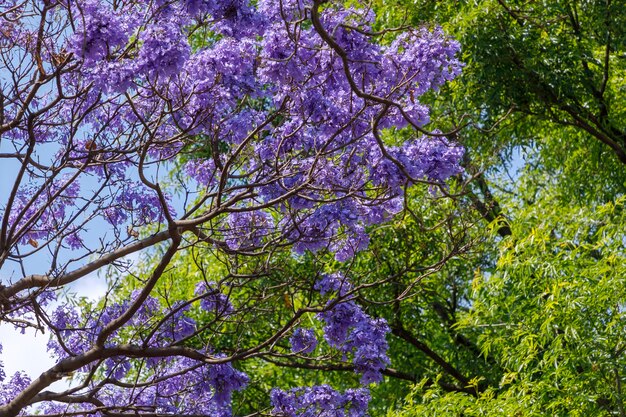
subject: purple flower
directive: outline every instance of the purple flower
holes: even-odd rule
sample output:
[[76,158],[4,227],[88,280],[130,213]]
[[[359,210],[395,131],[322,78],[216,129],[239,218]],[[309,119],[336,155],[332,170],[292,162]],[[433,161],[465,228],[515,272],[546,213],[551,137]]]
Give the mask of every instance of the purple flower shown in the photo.
[[292,353],[307,354],[312,353],[315,349],[317,345],[317,339],[315,336],[314,330],[312,329],[297,328],[290,339]]
[[[2,361],[0,361],[0,382],[1,384],[4,380],[6,376],[4,370],[4,365]],[[2,354],[2,344],[0,344],[0,354]]]
[[195,288],[195,296],[202,296],[200,303],[201,307],[205,310],[214,314],[218,317],[226,316],[232,313],[234,309],[227,295],[220,292],[218,288],[216,288],[215,283],[211,283],[199,282]]
[[180,28],[176,23],[162,23],[149,26],[146,30],[141,33],[140,38],[143,43],[141,47],[138,59],[138,70],[152,77],[160,76],[165,77],[171,76],[179,72],[183,67],[190,55],[191,49]]
[[7,404],[23,391],[31,382],[30,377],[24,372],[19,371],[14,374],[11,377],[7,382],[0,382],[0,404]]
[[105,58],[111,53],[126,43],[128,39],[128,29],[127,20],[123,18],[118,14],[104,2],[97,0],[86,0],[82,6],[82,19],[77,19],[78,22],[83,22],[73,37],[71,46],[74,53],[85,60],[87,65]]
[[336,273],[332,274],[324,275],[315,283],[314,288],[316,290],[323,296],[329,293],[336,292],[343,296],[351,289],[351,285],[349,281],[340,273]]
[[341,417],[345,416],[356,417],[363,417],[367,415],[367,405],[369,401],[369,393],[367,389],[348,390],[343,394],[327,385],[316,386],[303,388],[296,388],[286,391],[275,389],[271,390],[270,398],[273,408],[272,415],[284,417]]
[[105,365],[107,369],[107,375],[117,380],[121,380],[128,372],[132,368],[129,359],[125,358],[110,358],[105,361]]
[[[157,194],[153,191],[148,189],[140,183],[130,182],[124,185],[120,193],[109,207],[105,209],[103,213],[106,221],[113,225],[120,225],[130,220],[133,225],[140,226],[162,220],[164,216],[161,202]],[[168,205],[168,210],[174,215],[174,209]]]
[[[318,318],[325,322],[324,337],[330,346],[352,355],[352,362],[355,367],[355,371],[361,374],[361,383],[365,385],[383,380],[381,372],[390,362],[387,353],[388,345],[385,338],[390,329],[384,319],[374,319],[365,313],[360,306],[353,301],[341,301],[326,311],[318,314]],[[317,282],[315,287],[322,295],[328,292],[339,292],[340,297],[345,279],[340,275],[326,276]],[[332,298],[329,303],[333,302]]]
[[211,365],[209,368],[207,382],[214,388],[214,394],[213,401],[219,404],[229,405],[232,391],[240,391],[248,384],[249,380],[246,374],[235,369],[232,365],[227,363],[228,364],[221,364]]
[[248,249],[260,246],[265,236],[268,236],[272,230],[274,222],[271,216],[267,213],[263,211],[244,211],[231,213],[228,218],[228,229],[225,230],[225,241],[231,249]]
[[84,243],[82,237],[81,239],[80,232],[77,230],[72,230],[70,232],[65,239],[65,243],[69,246],[70,249],[74,249],[75,250],[84,247]]

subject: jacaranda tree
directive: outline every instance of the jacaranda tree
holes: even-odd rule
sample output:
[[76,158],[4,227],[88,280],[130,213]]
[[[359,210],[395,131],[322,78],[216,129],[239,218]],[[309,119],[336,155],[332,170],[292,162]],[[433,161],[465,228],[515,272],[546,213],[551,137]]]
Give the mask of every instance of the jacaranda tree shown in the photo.
[[[227,274],[215,282],[208,273],[199,273],[194,293],[169,304],[154,293],[162,277],[176,267],[179,252],[200,249],[257,259],[270,259],[275,248],[290,247],[296,252],[328,250],[342,263],[368,246],[367,227],[388,221],[403,208],[406,187],[419,182],[429,184],[433,193],[446,194],[445,179],[459,173],[463,151],[442,133],[425,131],[429,109],[419,102],[421,95],[456,77],[462,67],[455,57],[460,47],[437,28],[371,30],[376,18],[368,4],[345,5],[329,1],[161,0],[5,0],[0,6],[0,129],[3,184],[0,211],[0,319],[17,327],[38,329],[50,335],[49,351],[57,363],[32,381],[23,372],[6,377],[0,369],[0,416],[41,415],[155,416],[160,415],[232,415],[232,393],[245,389],[249,377],[236,364],[261,355],[307,356],[321,344],[353,366],[363,387],[340,391],[325,385],[271,390],[271,407],[258,411],[274,415],[366,415],[369,383],[378,382],[387,363],[386,321],[369,316],[354,300],[360,288],[376,284],[352,284],[347,275],[320,274],[307,280],[267,283],[262,275]],[[152,248],[161,253],[157,264],[139,278],[142,284],[125,299],[106,298],[91,308],[58,296],[60,291],[103,271],[124,270],[126,257]],[[243,332],[258,310],[287,292],[291,297],[289,314],[283,314],[273,323],[254,323],[265,331],[251,343]],[[71,375],[71,388],[51,389],[51,384]],[[387,132],[403,129],[404,144],[391,141]]]

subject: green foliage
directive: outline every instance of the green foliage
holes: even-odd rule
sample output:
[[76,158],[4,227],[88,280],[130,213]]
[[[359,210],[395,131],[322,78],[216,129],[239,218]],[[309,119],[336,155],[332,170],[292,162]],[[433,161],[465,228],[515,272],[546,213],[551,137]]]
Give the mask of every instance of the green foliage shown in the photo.
[[[379,18],[387,24],[440,25],[462,43],[465,67],[463,76],[433,97],[435,125],[457,126],[465,114],[474,124],[456,135],[468,148],[467,173],[479,179],[468,185],[466,196],[491,225],[492,237],[476,249],[486,252],[468,252],[457,275],[458,282],[471,285],[462,311],[455,315],[454,329],[476,343],[480,353],[463,357],[454,365],[479,381],[475,392],[462,392],[424,377],[405,399],[403,409],[389,411],[389,415],[407,416],[422,415],[464,416],[483,415],[624,415],[622,399],[623,369],[623,315],[624,237],[623,196],[626,189],[624,104],[625,9],[616,2],[548,1],[531,2],[490,0],[430,2],[428,1],[376,2]],[[420,334],[440,356],[449,358],[456,351],[437,336],[435,316],[432,327]],[[429,309],[427,300],[416,300],[417,308]],[[444,281],[441,271],[430,276],[433,281]],[[394,366],[406,354],[394,352]],[[434,292],[445,300],[448,294],[440,288]],[[511,234],[501,228],[504,215]],[[488,362],[490,373],[478,365]],[[481,236],[480,229],[473,228],[473,236]]]
[[544,1],[478,0],[431,1],[427,0],[395,0],[374,2],[381,26],[406,25],[440,25],[462,45],[464,68],[462,76],[433,97],[433,127],[447,126],[452,128],[470,120],[473,128],[464,130],[457,136],[468,148],[471,164],[481,170],[501,171],[503,162],[516,161],[519,149],[532,153],[534,165],[552,178],[559,178],[565,198],[589,200],[598,196],[605,202],[613,195],[626,192],[626,175],[621,167],[626,163],[626,117],[624,78],[626,74],[626,9],[619,1],[598,2],[559,0]]
[[545,196],[544,204],[538,204],[521,211],[513,224],[513,235],[500,241],[497,266],[492,273],[478,273],[472,283],[472,307],[457,325],[459,330],[472,330],[480,333],[477,340],[483,356],[493,358],[502,370],[502,379],[475,398],[467,394],[446,394],[441,389],[416,385],[412,395],[408,397],[405,410],[392,415],[454,415],[585,416],[622,414],[624,405],[622,386],[625,382],[626,318],[626,260],[624,227],[626,216],[624,209],[625,197],[597,207],[563,206],[549,196]]

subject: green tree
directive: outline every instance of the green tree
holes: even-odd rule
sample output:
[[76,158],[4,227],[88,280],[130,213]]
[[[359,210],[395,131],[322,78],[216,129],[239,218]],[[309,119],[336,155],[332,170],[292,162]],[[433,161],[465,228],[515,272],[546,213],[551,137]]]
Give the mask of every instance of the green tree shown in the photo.
[[[604,144],[622,163],[626,163],[626,134],[623,80],[626,69],[624,54],[626,43],[626,11],[622,3],[610,0],[594,2],[562,0],[538,1],[503,0],[462,0],[435,2],[424,0],[411,1],[397,0],[390,2],[377,2],[382,23],[425,25],[440,24],[462,44],[466,65],[457,109],[469,113],[484,127],[510,113],[528,117],[534,122],[543,121],[562,126],[572,126]],[[528,137],[522,134],[510,137],[511,143],[523,144]]]
[[[406,399],[404,411],[396,415],[624,415],[622,398],[623,372],[622,330],[624,242],[624,88],[624,7],[616,2],[516,2],[488,1],[423,2],[379,4],[387,21],[427,24],[439,21],[462,42],[466,66],[463,77],[435,98],[442,103],[433,114],[434,119],[459,120],[462,114],[469,114],[474,128],[457,133],[468,149],[466,178],[473,177],[460,204],[466,199],[491,226],[492,236],[484,243],[485,252],[466,260],[466,267],[484,265],[458,279],[471,284],[465,311],[456,317],[454,328],[462,334],[478,335],[474,341],[482,354],[474,358],[474,370],[485,361],[491,364],[492,374],[477,374],[477,395],[447,390],[424,379]],[[432,344],[442,357],[451,353],[446,345]],[[428,340],[437,340],[433,333],[423,336]]]
[[472,283],[472,307],[457,324],[459,331],[479,332],[477,342],[484,357],[492,358],[501,372],[501,379],[488,387],[475,398],[467,395],[447,394],[440,389],[418,385],[405,410],[394,414],[398,416],[421,415],[437,415],[448,409],[448,415],[470,416],[477,415],[581,415],[624,415],[623,385],[625,381],[626,318],[624,281],[626,261],[624,226],[625,222],[624,197],[603,205],[563,207],[553,196],[545,195],[543,202],[519,211],[512,225],[512,236],[500,241],[497,266],[493,270],[477,272]]

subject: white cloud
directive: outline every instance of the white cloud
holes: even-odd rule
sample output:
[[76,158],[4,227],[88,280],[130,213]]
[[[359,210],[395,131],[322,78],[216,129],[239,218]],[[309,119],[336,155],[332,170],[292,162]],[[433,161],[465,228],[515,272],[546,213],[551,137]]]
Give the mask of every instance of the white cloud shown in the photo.
[[[48,369],[55,365],[55,361],[47,351],[47,345],[50,335],[31,329],[26,329],[22,335],[21,329],[15,329],[13,325],[0,322],[0,342],[2,349],[0,356],[0,361],[3,365],[5,374],[9,379],[16,371],[24,371],[31,379],[35,379]],[[84,297],[94,302],[106,295],[108,288],[107,280],[104,273],[99,274],[95,271],[67,286],[69,296],[73,294],[79,297]],[[53,391],[60,391],[71,387],[69,378],[59,381],[47,388]],[[122,258],[136,267],[140,257],[140,252]],[[11,282],[6,273],[0,273],[0,282],[6,283]],[[47,307],[49,313],[60,304],[56,302]]]
[[[15,329],[13,325],[5,323],[0,323],[0,342],[2,346],[2,352],[0,359],[4,366],[5,375],[9,378],[17,371],[23,371],[32,379],[36,378],[42,373],[54,366],[56,362],[47,351],[47,344],[50,336],[34,329],[26,329],[23,334],[20,329]],[[86,276],[70,286],[72,292],[81,297],[85,297],[94,302],[105,295],[107,290],[107,285],[104,279],[95,272]],[[70,387],[70,380],[66,379],[57,382],[48,388],[52,390],[62,390]],[[55,309],[58,303],[53,303],[50,310]]]
[[24,371],[32,378],[54,365],[54,361],[51,359],[46,351],[46,345],[48,340],[48,336],[30,329],[26,330],[24,335],[9,324],[0,324],[0,340],[2,341],[3,349],[2,359],[4,364],[5,372],[8,376],[13,374],[17,371]]
[[[23,335],[20,330],[16,330],[12,325],[6,324],[0,324],[0,340],[3,346],[1,358],[4,365],[4,369],[7,379],[18,371],[23,371],[32,379],[36,378],[51,367],[55,365],[55,361],[51,358],[46,349],[49,336],[28,328]],[[52,390],[60,390],[70,387],[69,380],[60,380],[48,388]]]

